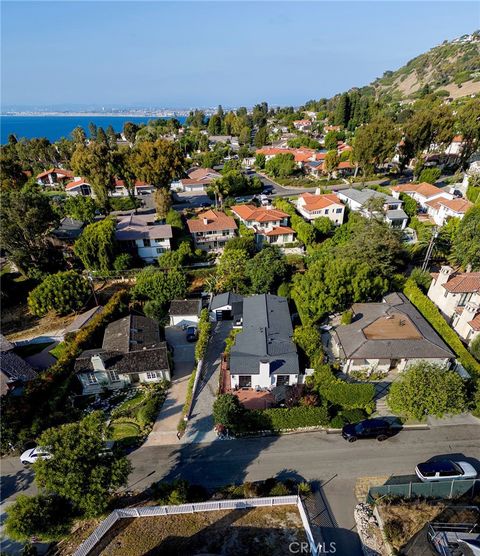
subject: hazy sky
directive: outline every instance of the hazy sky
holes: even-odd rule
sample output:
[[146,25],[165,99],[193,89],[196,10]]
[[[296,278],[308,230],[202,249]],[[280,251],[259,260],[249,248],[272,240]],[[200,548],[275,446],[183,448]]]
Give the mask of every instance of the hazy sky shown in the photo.
[[1,47],[2,105],[29,105],[92,104],[108,107],[114,105],[150,105],[170,107],[249,105],[264,100],[272,104],[299,104],[309,99],[329,96],[353,86],[367,84],[388,69],[395,69],[420,53],[441,42],[473,31],[479,27],[479,3],[469,2],[215,2],[2,2]]

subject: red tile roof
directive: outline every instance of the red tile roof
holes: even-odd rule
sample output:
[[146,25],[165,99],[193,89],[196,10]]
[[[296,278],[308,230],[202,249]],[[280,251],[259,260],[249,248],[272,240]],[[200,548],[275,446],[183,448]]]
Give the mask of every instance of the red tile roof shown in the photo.
[[59,174],[68,178],[73,178],[74,176],[73,172],[67,170],[56,168],[52,168],[50,169],[45,171],[41,173],[36,176],[36,179],[40,179],[49,175],[50,174],[54,173]]
[[80,179],[73,181],[67,184],[65,187],[66,190],[73,189],[82,185],[86,185],[90,186],[90,185],[86,180],[85,178],[80,178]]
[[281,227],[276,227],[269,231],[264,234],[267,236],[277,236],[290,234],[294,234],[295,232],[292,228],[288,227],[284,227],[280,226]]
[[[237,225],[233,217],[228,216],[222,212],[214,210],[208,210],[199,214],[197,219],[191,219],[186,222],[191,233],[210,231],[233,230],[237,229]],[[204,222],[205,218],[207,222]]]
[[283,148],[269,147],[265,147],[257,150],[255,154],[263,154],[267,156],[275,156],[281,154],[292,154],[296,162],[305,162],[312,158],[314,158],[316,154],[314,149],[302,148],[294,149],[296,148]]
[[424,182],[417,184],[411,183],[398,185],[390,188],[394,191],[409,193],[413,193],[414,192],[427,198],[440,194],[442,190],[434,185],[426,182]]
[[[221,175],[220,173],[210,168],[198,168],[189,172],[188,177],[193,180],[202,180],[206,179],[211,180],[215,177],[220,177]],[[214,175],[211,177],[207,176],[210,174]]]
[[231,210],[242,219],[252,222],[262,222],[277,221],[288,217],[290,216],[286,213],[277,209],[258,208],[253,205],[236,205],[231,207]]
[[463,141],[463,136],[461,135],[457,135],[452,139],[452,143],[462,143]]
[[334,204],[342,205],[342,204],[336,194],[331,194],[315,195],[308,193],[299,196],[305,201],[305,204],[302,208],[309,212],[311,211],[325,208]]
[[470,201],[460,198],[453,199],[439,199],[439,204],[440,204],[457,213],[462,214],[466,213],[473,205]]
[[476,331],[480,331],[480,313],[478,313],[474,318],[474,319],[468,322],[469,325]]
[[[126,187],[124,180],[119,179],[115,179],[115,187],[121,188],[122,187]],[[138,180],[136,181],[135,182],[134,187],[149,187],[150,185],[145,182]]]
[[480,272],[472,272],[468,273],[461,273],[453,275],[443,286],[446,290],[452,293],[467,293],[476,292],[480,291]]
[[343,161],[338,163],[337,169],[353,169],[353,166],[350,161]]

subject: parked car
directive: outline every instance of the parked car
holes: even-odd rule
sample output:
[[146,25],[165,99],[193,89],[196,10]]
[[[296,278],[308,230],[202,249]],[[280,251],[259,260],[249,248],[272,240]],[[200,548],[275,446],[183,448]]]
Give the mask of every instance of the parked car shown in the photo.
[[265,185],[262,192],[264,194],[269,194],[273,193],[274,189],[272,185]]
[[23,465],[29,465],[35,463],[39,459],[50,459],[52,456],[46,448],[38,447],[29,449],[22,453],[20,460]]
[[445,459],[440,459],[442,460],[431,461],[418,464],[415,469],[416,474],[422,482],[429,482],[448,481],[462,479],[477,479],[477,472],[471,464],[463,461],[456,461]]
[[355,424],[354,423],[345,425],[342,429],[342,435],[344,439],[350,442],[354,442],[358,439],[365,438],[375,438],[379,441],[385,440],[394,434],[395,430],[388,421],[380,419],[367,419]]
[[198,332],[197,327],[193,326],[189,326],[186,330],[186,338],[188,342],[193,342],[197,340],[198,336]]

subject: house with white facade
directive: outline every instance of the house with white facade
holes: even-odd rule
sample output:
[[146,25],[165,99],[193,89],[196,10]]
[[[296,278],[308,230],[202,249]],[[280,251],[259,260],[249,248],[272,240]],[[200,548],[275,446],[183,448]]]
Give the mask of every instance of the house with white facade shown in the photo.
[[202,301],[199,297],[194,299],[174,300],[170,302],[169,312],[170,322],[170,326],[185,326],[194,325],[199,322],[200,314],[202,307]]
[[445,318],[463,340],[469,343],[480,333],[480,272],[457,272],[449,266],[443,266],[439,273],[432,273],[432,281],[428,291],[428,296],[435,304]]
[[[136,179],[133,189],[133,194],[136,196],[146,195],[152,193],[154,189],[153,185],[147,183]],[[114,190],[108,194],[114,197],[126,197],[130,195],[128,188],[124,181],[120,179],[115,179]]]
[[79,177],[75,177],[74,180],[66,184],[65,191],[67,195],[76,196],[80,195],[81,196],[89,196],[94,197],[93,190],[90,184],[85,178]]
[[422,361],[448,366],[453,360],[455,355],[420,313],[408,300],[403,293],[393,293],[388,295],[379,303],[355,303],[352,307],[353,316],[351,324],[337,326],[332,335],[333,352],[341,362],[343,371],[347,373],[360,370],[369,372],[378,371],[386,373],[391,370],[403,371],[413,364]]
[[179,182],[180,190],[187,192],[192,192],[205,193],[209,185],[216,179],[221,178],[221,174],[218,172],[210,168],[196,168],[188,172],[188,177],[180,179]]
[[187,224],[189,231],[193,238],[195,248],[210,252],[222,252],[226,242],[234,237],[237,229],[237,224],[233,218],[220,211],[214,210],[208,210],[199,214],[197,218],[188,219]]
[[300,119],[302,120],[297,120],[293,121],[293,125],[296,130],[303,131],[309,131],[312,127],[312,121],[308,119]]
[[243,223],[246,227],[255,230],[255,239],[260,246],[265,243],[272,244],[281,246],[293,242],[295,237],[295,232],[292,228],[288,226],[289,215],[282,211],[269,206],[265,207],[258,207],[248,204],[243,205],[235,205],[231,207],[232,211],[242,224]]
[[41,173],[36,176],[37,183],[40,185],[49,186],[54,186],[63,185],[74,178],[74,174],[71,171],[59,168],[52,168]]
[[379,199],[383,200],[383,219],[392,226],[397,228],[404,229],[408,221],[408,217],[402,208],[403,202],[381,192],[366,188],[361,190],[350,188],[345,190],[341,190],[337,192],[337,196],[344,204],[348,206],[350,210],[359,212],[365,217],[370,218],[375,215],[368,207],[369,202],[373,199]]
[[82,395],[101,393],[104,389],[115,390],[132,385],[170,380],[170,369],[166,342],[160,341],[160,335],[158,323],[152,319],[142,316],[131,314],[109,324],[105,330],[102,347],[84,351],[77,359],[74,366],[74,371],[82,387]]
[[428,208],[427,212],[438,226],[442,226],[451,218],[457,218],[462,219],[470,208],[473,207],[473,203],[472,203],[466,199],[460,198],[455,198],[449,199],[441,197],[427,203]]
[[287,299],[278,296],[266,294],[243,297],[243,320],[241,331],[237,334],[229,356],[229,371],[232,391],[239,388],[272,388],[276,386],[285,386],[303,383],[304,375],[300,371],[299,359],[296,346],[292,340],[293,332]]
[[422,182],[417,184],[413,183],[397,185],[390,188],[392,192],[393,197],[397,199],[399,198],[401,193],[403,193],[414,199],[422,209],[427,210],[429,207],[429,203],[437,199],[454,199],[453,195],[442,189],[436,186],[426,182]]
[[335,225],[339,225],[343,224],[345,211],[345,207],[336,194],[313,194],[307,192],[299,196],[296,203],[296,209],[306,220],[311,221],[321,217],[328,217]]
[[164,253],[171,250],[171,240],[173,236],[171,225],[161,224],[155,221],[155,215],[145,214],[130,214],[120,218],[117,222],[115,236],[118,243],[123,250],[137,256],[146,262],[154,262]]

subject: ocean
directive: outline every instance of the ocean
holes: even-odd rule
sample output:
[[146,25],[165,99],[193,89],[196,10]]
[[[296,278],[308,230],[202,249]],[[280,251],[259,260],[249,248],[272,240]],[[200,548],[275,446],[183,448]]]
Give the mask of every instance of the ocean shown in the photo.
[[[128,121],[139,124],[158,118],[152,117],[96,116],[15,116],[6,116],[2,115],[0,118],[0,144],[7,143],[9,134],[15,134],[18,140],[23,137],[27,138],[44,137],[53,142],[63,137],[70,138],[71,131],[76,127],[81,126],[85,131],[88,137],[88,126],[91,121],[99,127],[106,129],[111,124],[116,132],[122,131],[124,123]],[[187,117],[180,115],[177,119],[183,123]]]

